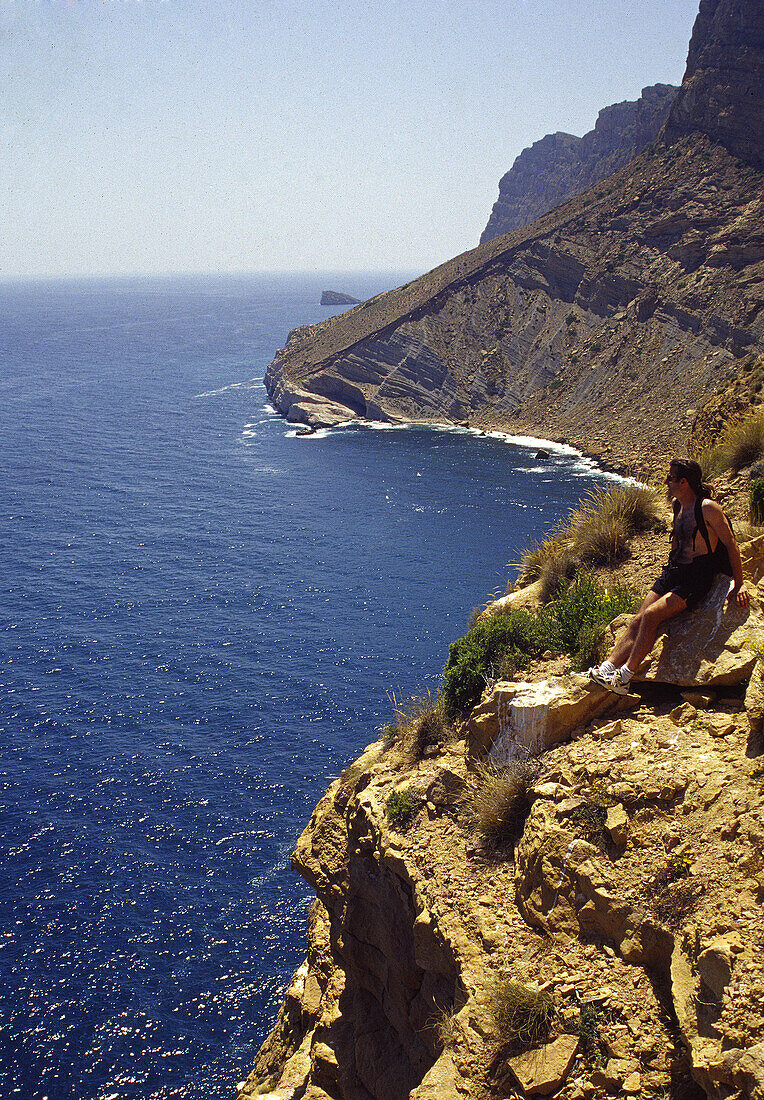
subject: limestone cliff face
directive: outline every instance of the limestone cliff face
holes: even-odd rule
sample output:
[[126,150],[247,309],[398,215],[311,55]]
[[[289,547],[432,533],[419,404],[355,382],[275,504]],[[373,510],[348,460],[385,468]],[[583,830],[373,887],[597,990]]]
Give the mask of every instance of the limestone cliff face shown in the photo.
[[[553,1095],[565,1100],[611,1095],[752,1100],[764,1099],[764,856],[764,774],[759,737],[764,706],[760,666],[740,638],[764,636],[762,612],[736,609],[728,623],[696,620],[693,638],[680,623],[643,676],[688,684],[686,662],[704,648],[725,666],[721,679],[696,666],[697,684],[682,700],[677,689],[620,698],[560,676],[527,685],[497,682],[450,742],[429,744],[418,758],[402,743],[378,742],[332,784],[297,844],[292,863],[317,891],[308,924],[308,957],[294,975],[273,1032],[262,1048],[238,1100],[488,1100],[489,1096]],[[532,725],[540,770],[516,848],[485,849],[464,808],[482,773],[475,766],[476,729],[482,754],[512,735],[519,745]],[[551,1032],[531,1040],[516,1037],[497,1011],[496,985],[506,980],[547,993],[555,1009]],[[744,567],[751,584],[764,568],[764,538],[747,548]],[[387,811],[392,795],[410,792],[413,815],[394,826]],[[539,699],[555,697],[548,723],[539,722]],[[602,704],[627,709],[619,716],[603,715]],[[561,741],[559,720],[562,710],[570,717]],[[515,691],[512,715],[501,699]],[[745,703],[740,683],[751,675]]]
[[693,31],[682,89],[674,102],[666,127],[665,137],[668,142],[692,131],[703,132],[745,162],[764,169],[764,8],[759,0],[701,0],[700,9]]
[[666,137],[593,188],[523,227],[479,246],[405,286],[372,299],[320,325],[294,332],[268,369],[265,382],[274,403],[289,420],[319,426],[355,418],[438,421],[532,432],[568,441],[609,460],[615,467],[631,467],[635,456],[684,449],[699,408],[732,381],[744,362],[764,351],[764,179],[759,164],[762,88],[760,0],[704,0],[695,30],[687,76],[667,122]]
[[594,129],[582,137],[560,132],[546,136],[521,153],[499,183],[499,196],[481,238],[481,243],[528,224],[566,200],[586,190],[629,162],[656,138],[665,121],[678,89],[672,85],[658,84],[644,89],[639,100],[622,102],[600,110]]

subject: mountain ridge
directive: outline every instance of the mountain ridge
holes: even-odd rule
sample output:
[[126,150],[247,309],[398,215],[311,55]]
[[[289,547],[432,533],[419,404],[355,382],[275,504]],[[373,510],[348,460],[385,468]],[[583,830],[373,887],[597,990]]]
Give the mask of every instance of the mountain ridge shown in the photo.
[[561,131],[547,135],[522,151],[499,183],[499,196],[480,239],[481,243],[526,225],[566,200],[586,190],[626,164],[656,138],[667,117],[679,88],[665,84],[657,84],[643,89],[639,100],[619,102],[600,110],[595,127],[581,138]]
[[[658,140],[623,168],[529,224],[478,246],[415,280],[318,325],[293,332],[268,369],[265,383],[274,405],[291,421],[315,427],[357,418],[455,423],[535,434],[566,441],[623,469],[689,445],[694,418],[710,398],[729,385],[745,359],[764,350],[764,193],[758,155],[740,131],[751,98],[764,103],[761,15],[754,0],[704,0],[695,24],[685,79]],[[710,125],[703,90],[729,108]],[[758,134],[755,111],[748,130]]]

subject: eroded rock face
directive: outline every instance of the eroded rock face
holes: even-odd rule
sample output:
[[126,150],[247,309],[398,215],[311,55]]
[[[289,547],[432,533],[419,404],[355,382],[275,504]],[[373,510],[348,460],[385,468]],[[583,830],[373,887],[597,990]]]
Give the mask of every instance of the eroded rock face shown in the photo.
[[702,0],[690,43],[687,67],[681,90],[674,102],[666,125],[665,139],[670,142],[692,131],[703,132],[747,163],[760,169],[764,167],[764,10],[759,0]]
[[[294,861],[319,894],[308,921],[308,960],[295,972],[275,1027],[240,1095],[343,1100],[453,1100],[480,1095],[488,1080],[535,1095],[586,1096],[601,1091],[659,1100],[671,1089],[690,1089],[689,1073],[712,1100],[732,1095],[761,1096],[764,1037],[764,918],[760,907],[764,892],[764,770],[748,757],[746,717],[730,705],[699,711],[687,703],[657,714],[647,707],[613,720],[596,718],[541,755],[542,779],[532,790],[530,813],[513,859],[486,854],[454,795],[465,788],[469,755],[465,742],[443,746],[438,756],[418,761],[383,743],[373,747],[326,793],[298,845]],[[491,988],[498,974],[548,992],[558,1008],[552,1035],[526,1051],[508,1048],[491,1007]],[[391,792],[411,787],[419,792],[420,809],[402,832],[391,826],[384,811]],[[580,1046],[577,1029],[583,1004],[597,1035],[596,1057]]]
[[582,676],[565,676],[534,683],[500,681],[494,685],[486,700],[473,709],[467,725],[469,751],[476,759],[490,753],[493,762],[500,765],[519,756],[537,756],[569,736],[572,731],[583,726],[596,717],[632,707],[639,701],[635,698],[617,696],[589,682]]
[[566,200],[586,190],[626,164],[656,138],[665,121],[678,89],[672,85],[658,84],[644,89],[637,101],[625,101],[602,109],[593,130],[581,137],[559,132],[545,136],[520,154],[499,184],[499,196],[481,238],[481,243],[528,224]]

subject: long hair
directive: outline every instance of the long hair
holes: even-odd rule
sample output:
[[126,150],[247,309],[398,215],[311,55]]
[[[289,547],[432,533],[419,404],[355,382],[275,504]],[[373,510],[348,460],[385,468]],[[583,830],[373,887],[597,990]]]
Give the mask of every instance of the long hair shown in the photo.
[[675,457],[670,460],[669,466],[676,471],[677,475],[686,479],[692,490],[700,500],[713,497],[713,491],[710,485],[703,482],[703,474],[700,464],[693,460]]

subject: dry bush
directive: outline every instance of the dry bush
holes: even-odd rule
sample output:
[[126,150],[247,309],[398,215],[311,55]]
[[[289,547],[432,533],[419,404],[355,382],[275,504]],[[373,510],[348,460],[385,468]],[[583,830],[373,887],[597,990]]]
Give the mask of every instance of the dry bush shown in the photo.
[[536,760],[517,760],[502,769],[481,763],[476,766],[472,779],[470,791],[465,800],[467,815],[471,826],[487,848],[494,850],[508,844],[513,844],[520,838],[532,804],[531,789],[540,778],[540,766]]
[[685,879],[667,885],[664,889],[653,896],[653,905],[655,913],[659,920],[674,932],[679,930],[696,909],[703,894],[703,886],[695,880]]
[[499,1028],[502,1038],[530,1045],[540,1042],[548,1036],[556,1011],[552,997],[548,994],[502,978],[496,978],[489,990],[488,1006]]
[[558,593],[581,566],[609,565],[618,562],[627,554],[630,537],[659,523],[660,498],[654,490],[635,483],[618,483],[607,489],[596,489],[581,499],[578,508],[571,512],[568,522],[555,528],[547,539],[536,543],[521,559],[520,575],[523,582],[542,579],[542,599],[546,600]]
[[428,748],[441,744],[450,739],[453,733],[453,727],[446,717],[443,699],[440,695],[435,697],[428,691],[399,704],[392,694],[394,724],[389,729],[403,750],[415,760],[421,759]]
[[702,454],[701,465],[707,476],[715,476],[731,469],[735,473],[764,457],[764,414],[759,410],[746,419],[731,424],[716,445]]

